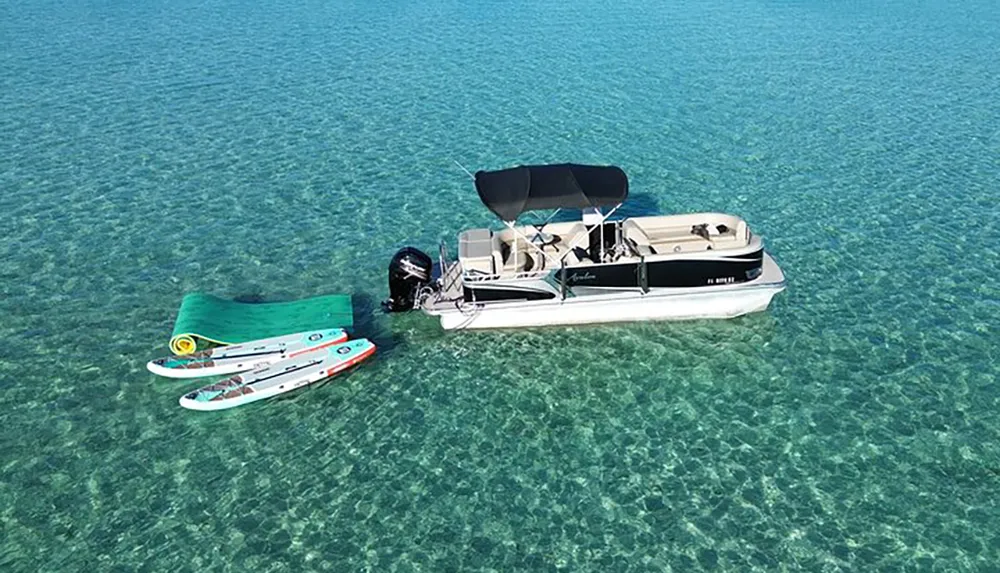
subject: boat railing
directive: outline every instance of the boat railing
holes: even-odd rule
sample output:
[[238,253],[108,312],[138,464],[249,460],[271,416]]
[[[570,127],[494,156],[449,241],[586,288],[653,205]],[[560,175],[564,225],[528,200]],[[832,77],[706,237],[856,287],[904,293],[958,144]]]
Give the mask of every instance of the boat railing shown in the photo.
[[448,252],[446,243],[442,241],[439,246],[439,262],[441,275],[440,279],[441,285],[441,292],[444,293],[450,292],[462,279],[461,266],[458,261],[453,262],[449,262]]
[[439,244],[439,267],[442,274],[442,279],[446,268],[445,262],[446,264],[448,257],[447,244],[442,240]]

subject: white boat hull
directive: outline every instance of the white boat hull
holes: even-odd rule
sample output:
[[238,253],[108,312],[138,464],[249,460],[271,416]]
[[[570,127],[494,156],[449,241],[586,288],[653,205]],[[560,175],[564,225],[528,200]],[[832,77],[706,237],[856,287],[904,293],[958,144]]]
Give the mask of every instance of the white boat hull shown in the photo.
[[741,284],[686,288],[656,289],[644,294],[634,290],[611,294],[580,296],[561,300],[523,301],[480,303],[466,303],[448,308],[424,309],[429,314],[439,316],[443,328],[447,330],[505,328],[645,321],[715,319],[731,318],[765,310],[774,296],[785,289],[785,280],[781,270],[769,255],[765,254],[762,275],[753,281]]

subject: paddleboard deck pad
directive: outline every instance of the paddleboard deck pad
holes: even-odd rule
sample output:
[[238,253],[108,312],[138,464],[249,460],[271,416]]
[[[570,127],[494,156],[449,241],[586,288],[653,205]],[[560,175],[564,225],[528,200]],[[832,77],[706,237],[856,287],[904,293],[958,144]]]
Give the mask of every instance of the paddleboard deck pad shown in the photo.
[[191,410],[207,411],[227,409],[268,398],[304,387],[335,375],[363,361],[373,355],[376,349],[375,345],[367,339],[356,339],[320,350],[308,352],[249,372],[234,376],[220,382],[206,386],[182,396],[179,401],[180,405]]
[[182,356],[171,356],[157,359],[147,363],[147,369],[157,375],[172,378],[192,378],[232,374],[256,369],[309,352],[323,349],[347,340],[348,336],[345,330],[338,328],[303,332],[258,340],[236,345],[225,346]]

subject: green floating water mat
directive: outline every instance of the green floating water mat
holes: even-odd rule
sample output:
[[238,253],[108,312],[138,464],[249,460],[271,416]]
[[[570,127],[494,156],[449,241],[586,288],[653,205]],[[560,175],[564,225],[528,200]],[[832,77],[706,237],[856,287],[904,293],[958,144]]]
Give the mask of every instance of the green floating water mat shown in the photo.
[[309,330],[336,328],[349,329],[353,324],[351,297],[347,295],[328,295],[287,302],[251,303],[233,301],[201,293],[190,293],[185,296],[181,304],[170,341],[170,350],[178,355],[185,355],[213,345],[233,344]]

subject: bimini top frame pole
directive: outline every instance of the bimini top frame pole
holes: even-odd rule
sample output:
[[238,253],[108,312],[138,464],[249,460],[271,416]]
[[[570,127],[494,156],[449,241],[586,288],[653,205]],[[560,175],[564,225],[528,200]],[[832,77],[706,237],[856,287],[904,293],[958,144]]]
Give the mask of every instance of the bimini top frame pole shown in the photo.
[[[577,246],[580,239],[579,235],[567,248],[567,251],[557,259],[552,257],[533,242],[516,227],[516,221],[503,221],[504,225],[511,229],[515,235],[515,244],[513,245],[514,257],[514,264],[516,269],[518,263],[517,254],[518,251],[516,241],[518,237],[522,239],[536,251],[542,255],[553,267],[560,266],[565,257]],[[620,208],[623,203],[619,203],[612,208],[607,214],[603,214],[599,222],[595,227],[599,226],[603,230],[603,224]],[[537,230],[537,233],[542,233],[544,228],[551,220],[559,210],[558,208]],[[585,236],[589,237],[593,229],[589,229]]]
[[[607,214],[602,215],[600,221],[596,226],[600,226],[603,233],[603,224],[620,208],[623,203],[619,203],[612,208]],[[579,237],[575,240],[567,247],[567,252],[560,257],[560,261],[564,259],[577,245]],[[586,234],[587,238],[594,229],[590,229]]]
[[629,188],[627,174],[619,167],[564,163],[555,164],[520,166],[494,171],[479,171],[473,174],[459,164],[462,169],[473,178],[477,192],[485,206],[489,209],[514,232],[515,269],[518,263],[516,243],[519,237],[529,244],[549,262],[556,263],[564,259],[566,253],[559,259],[552,258],[541,248],[516,229],[516,220],[524,212],[553,209],[557,210],[538,229],[539,234],[560,209],[568,208],[591,209],[614,206],[612,210],[600,220],[603,234],[603,224],[626,200]]

